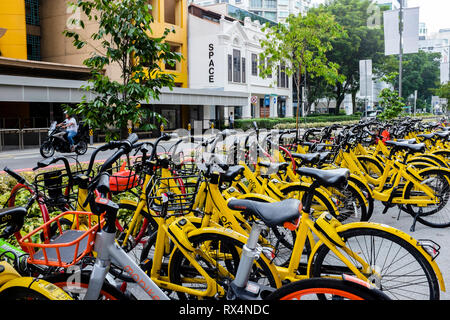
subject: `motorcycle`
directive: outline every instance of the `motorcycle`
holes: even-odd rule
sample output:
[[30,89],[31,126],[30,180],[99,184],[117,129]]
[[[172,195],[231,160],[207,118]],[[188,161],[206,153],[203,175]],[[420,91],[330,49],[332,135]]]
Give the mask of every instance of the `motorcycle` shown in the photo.
[[[51,125],[48,131],[48,136],[42,144],[40,148],[40,154],[45,158],[52,157],[55,151],[63,153],[71,153],[70,143],[67,137],[68,133],[60,127],[56,127],[57,121],[51,123]],[[74,142],[75,149],[74,150],[77,155],[82,155],[86,153],[88,148],[88,142],[89,138],[88,133],[88,128],[82,123],[80,123],[77,133],[73,138]]]

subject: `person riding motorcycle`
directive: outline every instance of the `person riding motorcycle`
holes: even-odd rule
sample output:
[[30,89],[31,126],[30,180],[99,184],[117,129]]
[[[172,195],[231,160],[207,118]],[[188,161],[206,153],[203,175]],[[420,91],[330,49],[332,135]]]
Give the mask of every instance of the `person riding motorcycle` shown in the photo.
[[[70,114],[66,112],[65,113],[66,119],[62,122],[56,125],[57,127],[61,127],[66,130],[67,134],[67,139],[69,140],[70,146],[71,151],[73,152],[75,148],[73,138],[77,133],[78,129],[78,126],[75,118]],[[66,133],[62,132],[57,135],[62,135],[62,136]]]

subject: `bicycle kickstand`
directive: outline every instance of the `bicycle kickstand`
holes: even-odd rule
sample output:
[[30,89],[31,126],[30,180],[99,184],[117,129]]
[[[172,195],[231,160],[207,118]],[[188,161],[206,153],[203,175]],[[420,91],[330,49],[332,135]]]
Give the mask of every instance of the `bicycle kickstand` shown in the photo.
[[410,229],[411,232],[414,232],[415,231],[415,227],[417,220],[418,217],[423,213],[423,209],[421,208],[419,208],[418,212],[414,214],[410,214],[413,216],[413,223]]

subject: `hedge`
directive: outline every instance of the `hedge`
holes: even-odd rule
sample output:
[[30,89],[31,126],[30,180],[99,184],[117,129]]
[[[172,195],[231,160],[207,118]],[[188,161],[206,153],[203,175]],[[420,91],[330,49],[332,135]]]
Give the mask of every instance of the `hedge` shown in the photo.
[[[283,124],[289,124],[296,123],[296,118],[258,118],[254,119],[235,119],[235,128],[239,128],[245,131],[253,127],[253,122],[257,123],[258,127],[268,129],[273,129],[276,125]],[[317,115],[307,116],[306,119],[302,118],[298,119],[300,123],[314,123],[335,122],[358,121],[360,120],[360,114],[354,115]]]

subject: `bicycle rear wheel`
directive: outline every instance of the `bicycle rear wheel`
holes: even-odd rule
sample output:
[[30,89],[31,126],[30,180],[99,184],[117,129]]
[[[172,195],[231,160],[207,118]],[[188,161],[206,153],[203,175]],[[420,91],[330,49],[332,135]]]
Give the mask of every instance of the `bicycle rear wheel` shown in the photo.
[[[417,215],[417,221],[427,226],[435,228],[445,228],[450,226],[450,206],[449,202],[450,198],[450,175],[448,175],[447,171],[435,170],[431,170],[420,173],[422,179],[422,183],[425,184],[433,190],[436,198],[436,204],[424,206],[407,205],[407,211],[413,216]],[[410,199],[424,197],[428,197],[424,192],[416,189],[413,183],[408,183],[405,188],[405,199]]]
[[266,297],[266,300],[321,300],[325,299],[330,300],[390,300],[383,292],[375,288],[369,288],[353,282],[338,279],[324,278],[312,278],[290,283],[281,287]]
[[[439,300],[439,286],[436,274],[428,261],[415,247],[397,235],[382,230],[370,228],[360,228],[356,227],[344,231],[339,234],[345,239],[346,247],[363,259],[370,266],[370,270],[363,270],[362,265],[352,257],[341,250],[339,251],[352,263],[375,285],[392,299],[405,300]],[[312,270],[312,277],[339,277],[343,274],[353,274],[349,269],[327,246],[323,245],[317,250]]]

